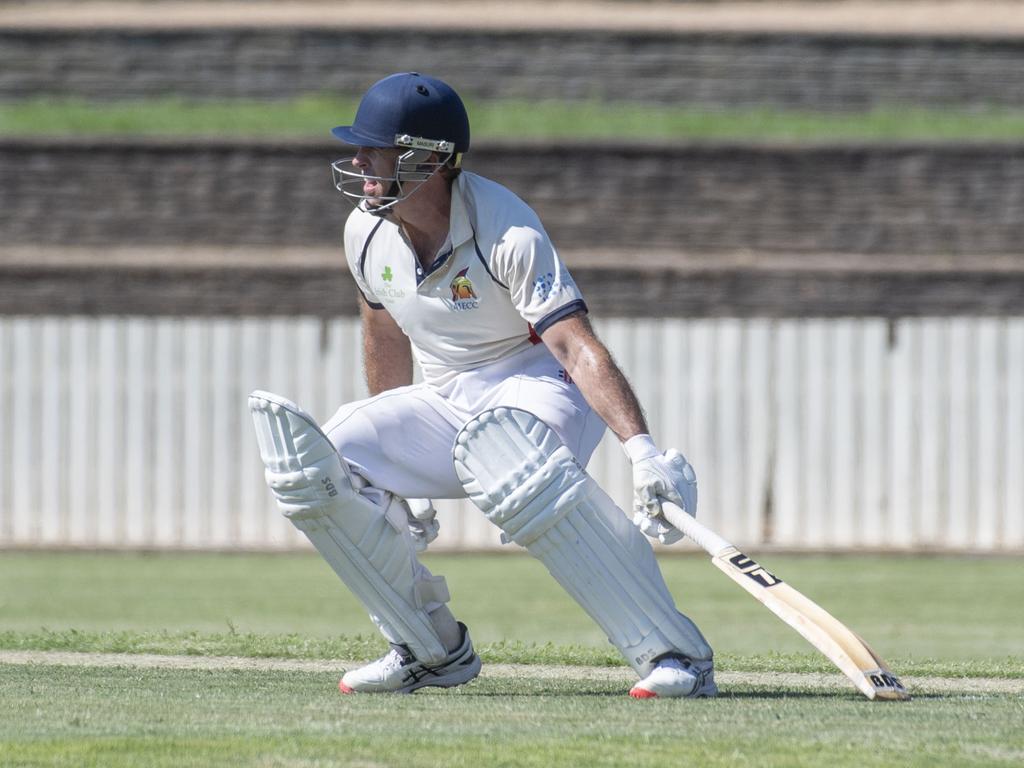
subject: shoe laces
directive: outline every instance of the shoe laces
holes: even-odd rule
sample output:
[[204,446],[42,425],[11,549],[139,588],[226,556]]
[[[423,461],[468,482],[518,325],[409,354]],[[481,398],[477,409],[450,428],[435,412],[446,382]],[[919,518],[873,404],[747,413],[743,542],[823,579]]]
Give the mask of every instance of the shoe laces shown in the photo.
[[405,660],[401,654],[396,650],[392,649],[385,655],[374,662],[372,666],[383,676],[387,676],[389,673],[402,667]]

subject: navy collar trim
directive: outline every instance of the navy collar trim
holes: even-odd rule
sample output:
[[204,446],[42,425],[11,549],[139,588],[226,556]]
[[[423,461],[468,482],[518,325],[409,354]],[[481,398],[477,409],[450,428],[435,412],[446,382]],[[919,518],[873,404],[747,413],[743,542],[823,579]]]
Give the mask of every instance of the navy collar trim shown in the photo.
[[370,244],[374,236],[384,222],[384,219],[380,219],[373,228],[364,242],[358,261],[358,270],[364,281],[366,280],[365,271],[365,263]]
[[424,280],[435,272],[441,269],[448,262],[454,251],[453,247],[449,249],[437,256],[430,266],[424,271],[414,252],[413,257],[416,263],[415,268],[417,285],[421,284]]

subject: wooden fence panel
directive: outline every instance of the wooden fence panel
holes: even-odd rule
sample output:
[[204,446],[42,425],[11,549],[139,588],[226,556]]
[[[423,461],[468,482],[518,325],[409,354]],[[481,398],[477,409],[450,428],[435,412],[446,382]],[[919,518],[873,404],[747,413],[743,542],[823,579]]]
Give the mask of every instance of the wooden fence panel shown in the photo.
[[[699,470],[701,518],[741,545],[818,549],[866,547],[1006,551],[1024,548],[1024,318],[802,319],[605,319],[595,324],[638,391],[659,444],[679,447]],[[26,317],[0,317],[0,547],[42,546],[288,549],[305,545],[300,535],[277,513],[264,484],[246,405],[246,393],[259,387],[289,396],[323,422],[343,402],[365,396],[356,318]],[[437,548],[474,549],[498,546],[498,533],[468,502],[440,501],[442,532]],[[615,438],[606,435],[589,468],[617,502],[629,507],[632,475]]]

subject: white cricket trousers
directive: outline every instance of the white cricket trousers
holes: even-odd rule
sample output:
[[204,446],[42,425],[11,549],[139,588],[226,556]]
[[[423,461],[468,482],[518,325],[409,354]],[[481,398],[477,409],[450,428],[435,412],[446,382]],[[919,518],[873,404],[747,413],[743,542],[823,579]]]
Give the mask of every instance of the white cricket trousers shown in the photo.
[[513,406],[532,412],[552,428],[585,467],[607,427],[544,345],[537,345],[506,359],[459,375],[441,388],[422,383],[387,391],[376,396],[342,406],[322,429],[349,465],[373,486],[406,498],[462,498],[466,497],[453,468],[452,449],[457,433],[468,420],[481,411],[500,406]]

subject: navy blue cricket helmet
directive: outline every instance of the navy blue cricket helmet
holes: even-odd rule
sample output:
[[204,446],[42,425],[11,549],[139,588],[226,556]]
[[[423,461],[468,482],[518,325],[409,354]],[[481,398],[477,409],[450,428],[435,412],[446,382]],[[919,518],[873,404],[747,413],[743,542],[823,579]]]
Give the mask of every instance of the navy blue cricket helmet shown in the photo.
[[[404,150],[397,157],[393,170],[386,176],[370,176],[364,167],[355,166],[356,158],[344,158],[331,163],[335,187],[352,203],[375,215],[385,215],[443,168],[459,168],[462,154],[470,147],[469,119],[462,101],[452,88],[438,79],[416,73],[398,73],[380,80],[369,89],[361,101],[353,125],[335,127],[331,134],[348,144],[358,147],[397,148]],[[381,181],[386,191],[383,195],[367,194],[364,185],[366,181]]]
[[460,154],[468,151],[470,144],[470,129],[468,116],[463,103],[455,90],[441,80],[414,72],[390,75],[371,86],[360,102],[353,125],[335,127],[331,133],[342,141],[353,146],[374,147],[411,146],[406,142],[395,141],[399,137],[453,143],[453,153]]

